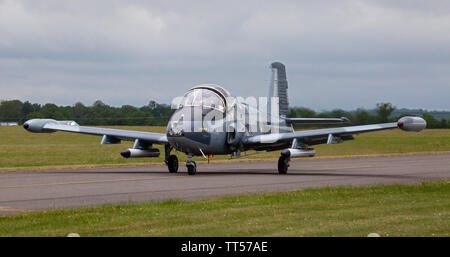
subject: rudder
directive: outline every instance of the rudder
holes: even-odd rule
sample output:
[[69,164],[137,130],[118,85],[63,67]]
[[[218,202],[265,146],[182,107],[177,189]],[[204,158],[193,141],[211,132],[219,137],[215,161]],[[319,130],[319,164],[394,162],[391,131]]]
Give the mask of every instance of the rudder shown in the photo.
[[279,111],[280,115],[285,116],[288,114],[289,108],[288,95],[287,91],[288,87],[288,83],[287,81],[285,65],[279,62],[273,62],[270,67],[272,71],[272,74],[270,84],[268,97],[279,97]]

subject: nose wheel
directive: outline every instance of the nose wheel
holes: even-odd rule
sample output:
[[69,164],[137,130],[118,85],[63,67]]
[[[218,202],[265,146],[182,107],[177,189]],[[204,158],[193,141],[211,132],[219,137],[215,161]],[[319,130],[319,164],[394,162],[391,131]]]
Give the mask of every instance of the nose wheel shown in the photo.
[[186,160],[186,164],[187,170],[189,175],[195,175],[197,171],[197,167],[195,161],[192,161],[192,154],[188,154],[188,159]]
[[197,171],[197,167],[195,162],[193,160],[189,165],[187,162],[186,167],[187,165],[187,170],[189,175],[195,175]]

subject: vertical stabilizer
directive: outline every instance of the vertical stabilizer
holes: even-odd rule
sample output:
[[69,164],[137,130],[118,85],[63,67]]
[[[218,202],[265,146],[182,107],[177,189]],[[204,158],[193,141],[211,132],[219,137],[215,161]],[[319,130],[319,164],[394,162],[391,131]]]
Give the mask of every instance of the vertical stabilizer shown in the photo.
[[272,71],[272,74],[270,84],[268,98],[269,96],[269,102],[271,97],[279,97],[279,109],[280,115],[285,116],[288,114],[289,108],[288,96],[287,92],[288,86],[286,75],[285,65],[279,62],[273,62],[270,67]]

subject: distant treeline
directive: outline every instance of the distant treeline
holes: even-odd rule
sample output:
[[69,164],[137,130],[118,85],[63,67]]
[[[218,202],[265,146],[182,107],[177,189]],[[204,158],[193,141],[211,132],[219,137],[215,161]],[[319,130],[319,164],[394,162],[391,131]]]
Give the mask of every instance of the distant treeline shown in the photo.
[[49,118],[59,120],[73,120],[82,125],[163,125],[167,125],[167,122],[173,111],[168,104],[159,104],[154,101],[150,101],[148,105],[143,106],[139,108],[129,105],[124,105],[120,107],[115,107],[104,104],[101,100],[96,100],[92,106],[86,106],[79,101],[72,106],[60,106],[50,103],[43,105],[37,103],[23,102],[19,100],[11,100],[0,102],[0,121],[14,121],[22,123],[29,119],[40,118]]
[[436,115],[446,115],[450,114],[449,112],[436,112],[438,111],[427,112],[423,110],[415,110],[401,109],[400,113],[391,103],[378,103],[375,109],[370,110],[360,109],[351,111],[347,111],[340,109],[336,109],[331,111],[317,112],[308,108],[291,108],[288,117],[315,117],[319,118],[336,117],[348,117],[354,125],[362,125],[378,123],[393,122],[404,116],[420,116],[427,121],[427,128],[450,128],[450,124],[446,118],[437,119]]
[[[92,106],[86,106],[82,103],[78,102],[71,106],[60,106],[50,103],[42,105],[37,103],[23,102],[19,100],[0,101],[0,122],[18,122],[21,124],[27,120],[35,118],[50,118],[58,120],[73,120],[82,125],[158,125],[165,126],[174,110],[168,104],[159,104],[154,101],[150,101],[147,105],[140,107],[136,107],[129,105],[124,105],[120,107],[108,106],[98,99]],[[291,108],[288,117],[346,117],[350,119],[354,125],[361,125],[397,121],[400,117],[409,115],[422,116],[427,122],[427,128],[450,128],[450,125],[447,118],[438,119],[436,115],[445,115],[449,112],[429,112],[422,110],[397,109],[390,103],[378,103],[375,109],[371,110],[358,109],[351,111],[346,111],[341,109],[337,109],[330,111],[317,112],[311,109],[302,107],[295,107]]]

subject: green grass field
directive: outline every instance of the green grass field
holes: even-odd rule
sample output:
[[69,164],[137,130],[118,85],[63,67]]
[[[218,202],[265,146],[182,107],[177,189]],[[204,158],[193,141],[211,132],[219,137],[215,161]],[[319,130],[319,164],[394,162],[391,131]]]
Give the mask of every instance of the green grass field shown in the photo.
[[[132,142],[123,142],[117,145],[100,145],[101,137],[60,132],[48,134],[36,134],[27,132],[21,127],[0,127],[0,171],[17,170],[36,170],[40,169],[120,165],[146,165],[150,163],[163,163],[163,147],[154,145],[160,149],[162,155],[158,158],[134,159],[125,159],[119,155],[121,151],[132,146]],[[336,157],[360,155],[398,154],[413,153],[450,152],[450,130],[436,130],[425,130],[419,133],[409,133],[399,130],[392,130],[363,134],[356,136],[356,140],[349,141],[336,145],[320,145],[315,147],[318,157]],[[276,160],[279,156],[279,151],[273,152],[259,152],[249,151],[236,160]],[[165,127],[112,127],[114,128],[129,129],[156,132],[165,132]],[[219,161],[228,160],[230,156],[215,156],[212,161]],[[177,153],[181,162],[186,158],[184,153]],[[204,161],[204,158],[197,157],[195,161]]]
[[426,182],[414,185],[394,185],[367,187],[347,187],[312,189],[299,191],[266,193],[262,194],[225,197],[210,200],[188,201],[177,201],[173,200],[155,203],[141,204],[113,205],[82,209],[42,211],[8,216],[0,216],[0,236],[64,236],[72,232],[78,233],[82,236],[364,236],[374,232],[384,236],[450,236],[450,184],[447,180],[438,182]]
[[[422,183],[417,185],[395,185],[353,188],[349,187],[327,188],[287,192],[276,192],[252,195],[244,195],[197,201],[180,201],[174,200],[141,204],[110,205],[91,208],[41,211],[0,217],[0,236],[64,236],[73,231],[84,236],[365,236],[373,232],[386,236],[450,236],[450,185],[448,181]],[[132,146],[132,142],[124,142],[118,145],[100,145],[100,137],[59,132],[50,134],[35,134],[27,132],[20,127],[0,127],[0,171],[52,169],[102,166],[163,164],[163,157],[143,159],[124,159],[119,154],[122,150]],[[331,157],[450,152],[450,130],[425,130],[419,133],[406,133],[398,129],[358,135],[355,140],[336,145],[316,145],[317,158]],[[250,151],[237,160],[276,160],[280,152],[258,152]],[[165,127],[120,127],[118,128],[158,132],[164,132]],[[212,162],[228,160],[230,156],[216,156]],[[178,153],[181,162],[185,158],[184,153]]]

